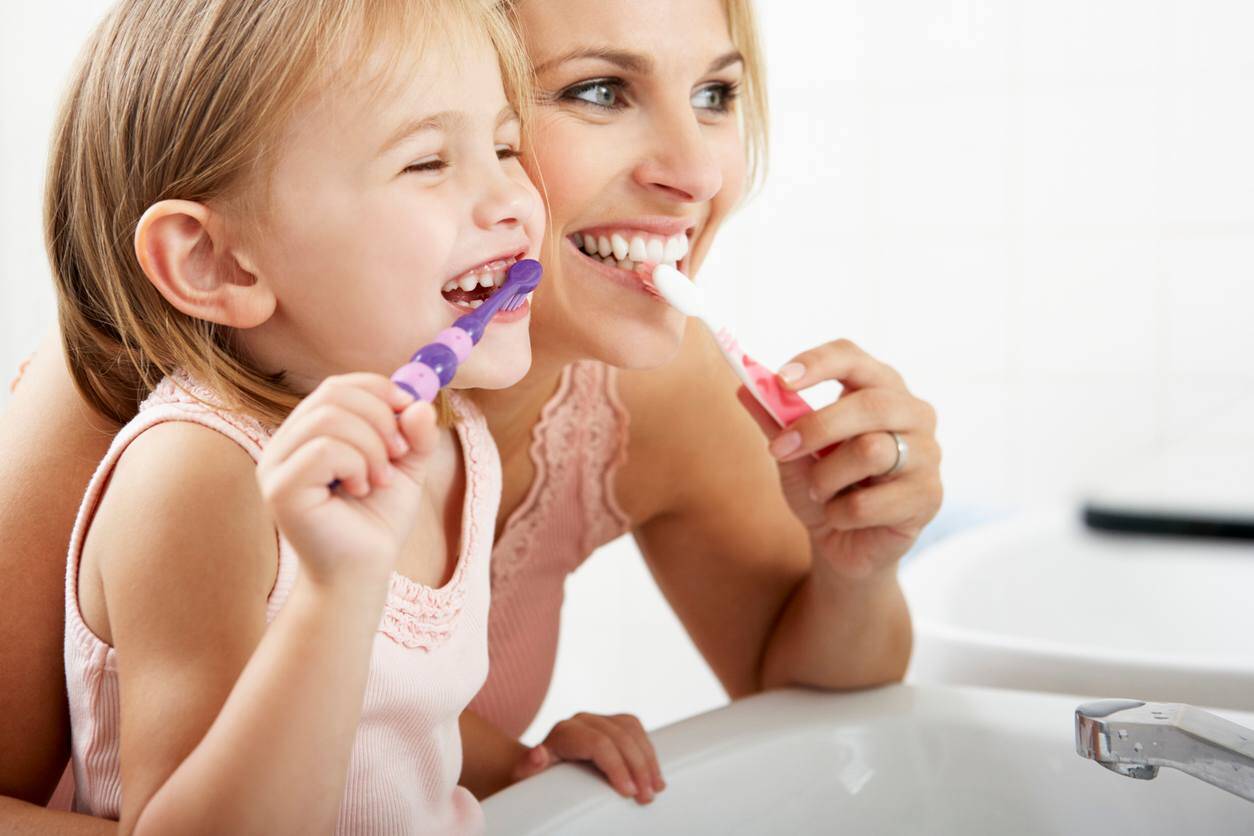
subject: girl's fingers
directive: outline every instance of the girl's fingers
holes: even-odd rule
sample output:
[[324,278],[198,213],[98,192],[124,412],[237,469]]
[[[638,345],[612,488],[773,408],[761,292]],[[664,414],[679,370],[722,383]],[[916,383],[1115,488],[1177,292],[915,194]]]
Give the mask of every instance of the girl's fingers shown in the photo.
[[840,339],[802,353],[779,369],[779,378],[792,390],[802,390],[824,381],[835,380],[851,390],[875,387],[905,389],[904,382],[898,373],[890,367],[874,359],[851,341]]
[[257,471],[263,494],[278,514],[304,511],[325,501],[329,492],[327,485],[334,481],[339,481],[342,489],[351,496],[362,498],[370,493],[369,464],[357,448],[334,438],[320,437],[309,441],[285,460]]
[[[335,397],[341,392],[347,390],[354,390],[368,393],[384,403],[394,412],[399,412],[415,400],[410,394],[382,375],[370,373],[352,373],[343,375],[332,376],[325,379],[306,401],[321,393]],[[293,414],[302,409],[299,404]]]
[[390,484],[395,471],[390,462],[390,452],[386,442],[374,426],[357,413],[337,404],[327,403],[315,407],[297,419],[289,419],[289,432],[280,440],[276,434],[267,453],[273,458],[280,461],[303,447],[311,440],[324,437],[338,440],[356,448],[369,464],[371,482],[383,486]]
[[397,420],[398,428],[408,447],[408,452],[394,463],[399,468],[416,476],[413,468],[421,465],[434,450],[439,438],[439,431],[436,412],[433,404],[419,401],[410,404],[401,414]]
[[595,715],[589,715],[586,722],[611,742],[625,762],[637,791],[633,794],[640,803],[650,803],[654,795],[655,773],[647,755],[634,737],[618,723],[609,718]]
[[[284,425],[302,426],[309,414],[328,405],[335,406],[356,414],[374,427],[387,446],[390,457],[399,457],[408,452],[407,444],[397,425],[396,415],[406,406],[413,403],[413,399],[386,379],[376,375],[355,375],[342,378],[329,378],[297,407]],[[395,409],[394,404],[399,398],[388,399],[389,392],[394,389],[407,400],[403,406]],[[369,387],[351,385],[345,381],[353,377],[372,383]]]
[[934,425],[934,411],[927,403],[914,397],[904,390],[877,388],[850,392],[831,404],[799,418],[771,442],[770,451],[780,461],[791,461],[855,437],[879,431],[905,432],[917,429],[927,431],[930,424]]

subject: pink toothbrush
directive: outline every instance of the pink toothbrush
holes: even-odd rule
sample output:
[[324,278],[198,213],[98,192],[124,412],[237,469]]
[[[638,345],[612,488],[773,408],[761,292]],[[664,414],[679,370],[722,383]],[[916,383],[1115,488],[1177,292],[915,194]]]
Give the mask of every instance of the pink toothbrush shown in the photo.
[[[745,387],[779,427],[786,428],[799,418],[814,411],[810,405],[795,392],[783,387],[775,373],[753,359],[743,351],[729,329],[715,322],[710,316],[701,291],[689,278],[675,269],[666,265],[655,265],[652,270],[642,269],[646,288],[686,315],[700,319],[712,333],[725,358]],[[815,457],[822,457],[834,449],[834,445],[818,452]]]

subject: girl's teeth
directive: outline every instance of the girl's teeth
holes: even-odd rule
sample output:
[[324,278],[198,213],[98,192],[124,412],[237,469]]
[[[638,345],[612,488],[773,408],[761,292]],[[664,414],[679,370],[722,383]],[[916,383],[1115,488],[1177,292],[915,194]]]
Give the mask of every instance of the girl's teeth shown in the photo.
[[459,284],[456,280],[451,280],[446,282],[442,289],[443,293],[448,293],[458,288]]
[[495,280],[492,273],[486,273],[481,276],[478,281],[479,285],[486,288],[490,288],[495,286]]
[[651,238],[648,242],[647,246],[648,256],[649,260],[658,263],[662,262],[664,254],[665,245],[662,239],[656,238]]
[[479,308],[483,304],[483,300],[472,300],[467,303],[471,309],[475,309]]
[[478,286],[479,280],[474,274],[468,274],[461,277],[458,281],[459,287],[464,291],[469,292]]
[[612,252],[611,243],[608,237],[603,235],[598,238],[598,253],[604,258],[610,256]]
[[627,259],[629,249],[629,245],[625,238],[616,233],[611,236],[610,241],[614,257],[619,261],[623,261]]
[[646,261],[649,257],[644,239],[640,237],[632,237],[629,247],[629,256],[632,261]]

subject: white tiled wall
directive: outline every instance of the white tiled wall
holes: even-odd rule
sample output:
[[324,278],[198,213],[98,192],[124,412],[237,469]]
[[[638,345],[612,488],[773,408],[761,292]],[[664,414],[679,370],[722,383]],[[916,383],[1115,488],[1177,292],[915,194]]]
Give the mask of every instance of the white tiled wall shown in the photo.
[[[770,179],[761,194],[732,220],[702,277],[752,353],[773,364],[827,338],[850,337],[901,369],[914,389],[939,407],[951,508],[1039,503],[1070,497],[1103,473],[1183,435],[1203,432],[1230,406],[1254,390],[1254,5],[1243,0],[759,0],[770,67],[774,142]],[[0,10],[0,369],[12,368],[53,316],[39,234],[38,208],[43,151],[61,78],[103,0],[9,4]],[[718,689],[681,636],[627,542],[615,544],[572,579],[557,681],[542,724],[579,708],[637,711],[653,724],[718,702]]]

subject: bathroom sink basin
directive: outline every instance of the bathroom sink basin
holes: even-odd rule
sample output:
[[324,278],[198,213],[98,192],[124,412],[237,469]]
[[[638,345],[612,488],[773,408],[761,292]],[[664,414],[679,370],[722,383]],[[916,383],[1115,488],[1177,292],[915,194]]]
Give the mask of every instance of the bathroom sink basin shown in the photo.
[[1084,528],[1076,511],[1059,509],[977,528],[944,541],[918,555],[902,568],[901,577],[915,623],[915,646],[908,681],[970,684],[1027,690],[1111,695],[1254,711],[1254,609],[1248,605],[1254,584],[1254,547],[1249,543],[1097,533]]
[[[1250,833],[1254,826],[1254,804],[1166,768],[1152,782],[1120,777],[1075,754],[1074,711],[1082,698],[954,686],[898,685],[874,691],[843,695],[787,690],[757,696],[659,730],[652,735],[669,787],[646,808],[614,795],[603,780],[582,767],[563,764],[488,799],[484,805],[488,834],[899,834],[1107,834]],[[1254,726],[1254,716],[1227,711],[1228,719]]]

